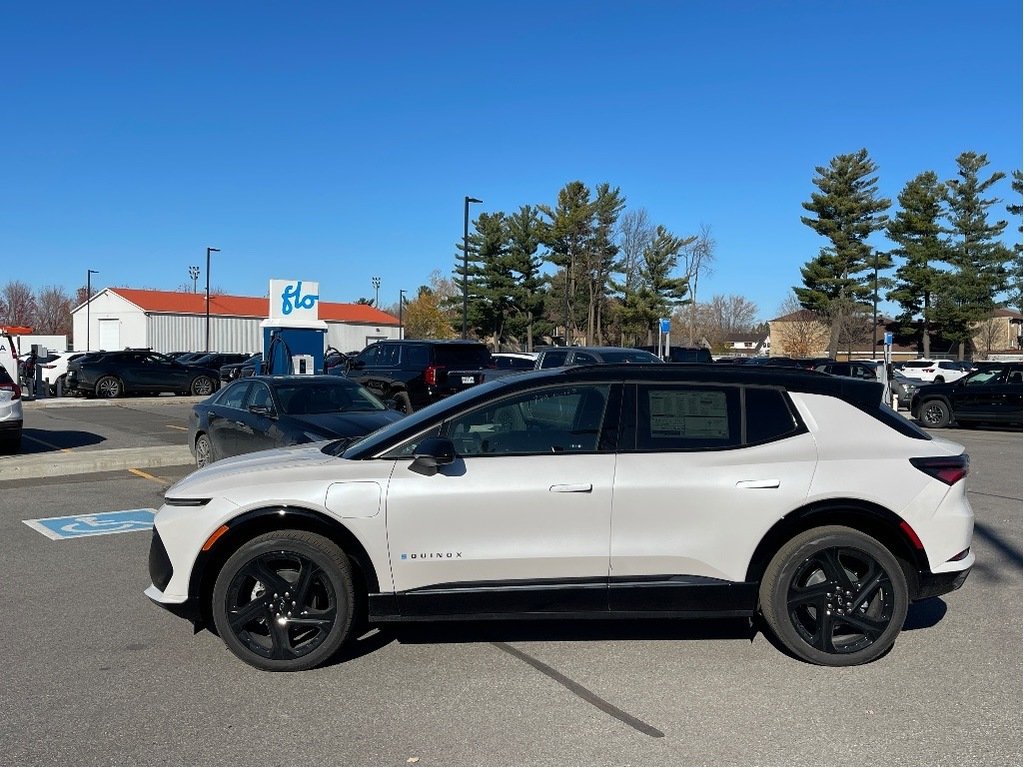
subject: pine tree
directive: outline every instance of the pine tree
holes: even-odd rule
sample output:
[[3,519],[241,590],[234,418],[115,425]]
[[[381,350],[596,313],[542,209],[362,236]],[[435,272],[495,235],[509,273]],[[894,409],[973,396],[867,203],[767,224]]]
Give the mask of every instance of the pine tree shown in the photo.
[[618,188],[612,189],[608,183],[602,183],[595,189],[592,233],[584,259],[584,268],[587,287],[587,343],[603,343],[603,315],[611,275],[615,267],[618,248],[614,241],[614,232],[620,215],[625,206],[625,201]]
[[593,236],[592,220],[593,209],[588,188],[581,181],[574,181],[565,185],[559,193],[557,207],[541,205],[537,208],[547,219],[541,227],[541,241],[548,249],[547,258],[564,276],[558,282],[560,289],[557,315],[564,327],[566,343],[572,343],[576,337],[581,317],[585,312],[585,292],[581,269],[588,245]]
[[959,179],[947,180],[944,196],[953,239],[947,252],[947,262],[952,269],[940,278],[937,316],[942,323],[945,335],[958,343],[961,358],[974,333],[973,327],[990,318],[999,296],[1008,288],[1008,263],[1012,258],[1011,251],[998,239],[1008,224],[1002,220],[989,224],[988,209],[998,202],[998,198],[985,198],[984,194],[1006,175],[997,171],[983,181],[978,176],[989,163],[986,155],[965,151],[956,158]]
[[513,302],[516,308],[515,329],[525,331],[527,351],[533,351],[535,334],[538,330],[538,325],[543,325],[545,290],[545,278],[541,272],[542,262],[537,253],[540,245],[540,221],[535,208],[524,204],[518,212],[507,217],[506,222],[507,231],[508,265],[517,277],[513,295]]
[[[1009,281],[1009,286],[1007,306],[1011,307],[1019,312],[1024,311],[1024,275],[1024,259],[1022,259],[1023,247],[1019,236],[1014,245],[1014,257],[1012,263],[1012,274]],[[1022,188],[1022,171],[1018,169],[1012,172],[1012,189],[1014,193],[1014,202],[1007,205],[1007,211],[1012,215],[1020,217],[1024,208],[1021,204]],[[1018,226],[1018,233],[1024,232],[1024,227]]]
[[869,157],[866,148],[855,153],[839,155],[833,158],[828,167],[817,166],[813,182],[820,192],[812,193],[810,201],[803,203],[803,208],[815,215],[800,217],[802,222],[830,241],[830,245],[821,249],[818,256],[801,269],[804,287],[794,289],[802,306],[817,313],[830,322],[829,354],[834,357],[838,349],[840,331],[859,303],[863,303],[871,294],[871,287],[865,275],[873,251],[867,242],[871,234],[883,228],[888,220],[884,213],[892,203],[889,199],[878,197],[877,166]]
[[665,227],[658,225],[651,242],[645,250],[638,272],[639,286],[635,292],[629,295],[623,310],[624,317],[632,326],[646,329],[648,344],[653,340],[653,328],[659,318],[669,317],[673,308],[687,302],[687,279],[683,277],[673,277],[672,273],[677,269],[681,252],[697,238],[682,238],[674,236]]
[[947,257],[942,224],[944,187],[934,172],[926,171],[907,183],[898,197],[900,209],[887,227],[888,238],[898,245],[890,254],[904,260],[896,272],[896,286],[887,295],[888,300],[896,302],[902,310],[897,319],[904,330],[916,329],[920,334],[919,347],[924,357],[930,357],[930,331],[935,319],[934,297],[942,274],[938,267]]
[[508,236],[504,213],[498,212],[490,214],[481,213],[474,223],[475,232],[470,239],[470,250],[473,256],[468,269],[469,284],[468,315],[472,327],[479,336],[490,339],[494,351],[500,351],[500,346],[505,337],[508,319],[515,310],[515,294],[517,283],[508,249]]

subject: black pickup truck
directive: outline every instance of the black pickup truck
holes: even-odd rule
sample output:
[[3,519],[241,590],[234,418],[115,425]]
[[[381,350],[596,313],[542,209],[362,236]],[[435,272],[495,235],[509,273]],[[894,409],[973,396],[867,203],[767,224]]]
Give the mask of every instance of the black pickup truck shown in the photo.
[[456,381],[450,372],[456,369],[469,375],[491,366],[491,355],[483,343],[468,341],[407,340],[384,340],[370,345],[353,358],[349,358],[337,373],[356,381],[382,399],[395,401],[399,409],[408,414],[440,399],[463,387],[452,388],[450,383]]

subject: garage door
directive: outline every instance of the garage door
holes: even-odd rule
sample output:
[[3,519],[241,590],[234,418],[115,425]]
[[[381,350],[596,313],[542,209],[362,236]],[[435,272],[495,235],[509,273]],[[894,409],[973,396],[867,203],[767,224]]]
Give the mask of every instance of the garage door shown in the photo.
[[117,319],[99,319],[99,342],[98,349],[108,351],[120,349],[119,326],[121,322]]

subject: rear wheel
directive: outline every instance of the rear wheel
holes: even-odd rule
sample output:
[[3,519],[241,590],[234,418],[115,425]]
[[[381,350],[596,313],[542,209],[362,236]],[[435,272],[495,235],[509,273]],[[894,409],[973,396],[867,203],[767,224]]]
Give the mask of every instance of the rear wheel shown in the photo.
[[919,419],[924,425],[934,428],[942,428],[948,426],[950,419],[950,412],[948,407],[942,400],[932,399],[924,402],[919,409]]
[[95,391],[97,397],[112,398],[120,397],[124,394],[122,384],[119,379],[113,376],[104,376],[97,381]]
[[760,586],[761,612],[773,633],[786,648],[800,658],[813,663],[830,666],[849,666],[873,661],[891,648],[905,620],[909,601],[907,583],[902,569],[892,553],[872,537],[853,529],[841,526],[827,526],[800,533],[782,547],[769,564]]
[[407,392],[396,392],[393,397],[402,413],[409,414],[413,412],[413,407],[410,398]]
[[327,660],[337,651],[350,633],[355,597],[349,561],[340,548],[328,539],[305,531],[283,530],[261,535],[242,545],[227,561],[218,575],[213,592],[212,613],[216,630],[231,651],[248,664],[267,671],[295,671],[309,669]]
[[210,395],[214,390],[214,384],[212,378],[202,375],[197,377],[191,382],[190,390],[193,395],[202,396]]

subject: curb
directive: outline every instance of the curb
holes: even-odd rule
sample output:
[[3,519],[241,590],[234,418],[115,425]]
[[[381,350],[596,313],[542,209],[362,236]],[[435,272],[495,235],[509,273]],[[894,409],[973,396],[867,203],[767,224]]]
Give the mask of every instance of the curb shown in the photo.
[[163,405],[186,404],[190,405],[208,399],[203,396],[157,396],[155,397],[137,397],[113,399],[80,398],[74,397],[50,397],[34,399],[22,399],[23,408],[30,410],[39,408],[86,407],[130,407],[138,405]]
[[188,447],[183,445],[85,451],[78,453],[53,453],[18,456],[0,459],[0,482],[7,481],[97,473],[133,469],[194,465],[194,460]]

